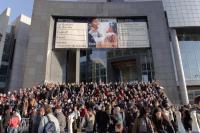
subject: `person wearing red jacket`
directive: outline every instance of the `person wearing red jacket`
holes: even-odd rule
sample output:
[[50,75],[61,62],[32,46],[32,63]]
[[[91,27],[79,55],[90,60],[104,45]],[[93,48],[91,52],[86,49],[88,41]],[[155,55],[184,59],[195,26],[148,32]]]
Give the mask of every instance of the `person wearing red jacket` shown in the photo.
[[15,111],[14,112],[13,110],[12,115],[8,122],[8,133],[18,133],[18,128],[20,124],[20,119]]

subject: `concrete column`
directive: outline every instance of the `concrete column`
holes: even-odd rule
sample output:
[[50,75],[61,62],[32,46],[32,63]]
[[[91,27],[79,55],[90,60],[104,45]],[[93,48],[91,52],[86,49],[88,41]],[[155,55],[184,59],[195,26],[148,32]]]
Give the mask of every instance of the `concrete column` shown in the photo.
[[76,50],[68,50],[67,65],[67,82],[72,83],[72,82],[76,82]]
[[180,51],[179,42],[177,36],[176,30],[174,29],[170,29],[170,33],[173,47],[174,55],[175,62],[178,78],[180,90],[182,103],[187,104],[189,103],[187,88],[186,83],[183,67],[181,55]]
[[80,49],[77,49],[76,52],[76,83],[79,83],[80,81]]

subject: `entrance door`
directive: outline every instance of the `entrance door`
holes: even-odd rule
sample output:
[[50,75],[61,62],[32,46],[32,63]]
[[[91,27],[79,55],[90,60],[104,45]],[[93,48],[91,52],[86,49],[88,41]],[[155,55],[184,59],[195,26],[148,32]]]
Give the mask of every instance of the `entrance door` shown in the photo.
[[134,60],[129,60],[127,61],[123,61],[113,62],[112,64],[113,68],[115,71],[115,76],[117,81],[126,82],[137,80],[137,76],[136,61]]

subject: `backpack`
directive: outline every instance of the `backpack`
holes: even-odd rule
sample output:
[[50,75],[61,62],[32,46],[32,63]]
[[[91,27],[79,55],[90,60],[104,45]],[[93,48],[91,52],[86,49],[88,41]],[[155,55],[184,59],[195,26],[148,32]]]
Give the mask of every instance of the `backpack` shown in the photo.
[[56,132],[56,128],[55,123],[51,121],[48,115],[47,116],[48,121],[44,128],[43,133],[55,133]]
[[144,118],[140,118],[139,121],[139,132],[147,132],[148,128],[147,130],[148,127],[146,126],[148,126],[147,123],[146,119]]
[[154,132],[152,126],[150,119],[148,117],[146,118],[138,118],[136,122],[138,122],[136,124],[138,128],[136,132],[146,132],[153,133]]

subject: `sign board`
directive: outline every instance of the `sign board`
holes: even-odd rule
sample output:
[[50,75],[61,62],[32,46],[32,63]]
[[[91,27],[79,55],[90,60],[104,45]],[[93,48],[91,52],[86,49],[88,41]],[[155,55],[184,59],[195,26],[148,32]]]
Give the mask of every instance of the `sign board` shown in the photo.
[[150,47],[148,33],[147,26],[146,22],[122,22],[124,23],[119,23],[117,24],[118,36],[118,47],[121,48],[137,48]]
[[145,22],[121,22],[117,23],[117,19],[107,18],[93,18],[86,22],[81,23],[77,22],[57,22],[56,29],[55,49],[56,48],[145,48],[150,47],[147,25],[147,23]]
[[55,44],[55,48],[87,48],[88,44],[87,30],[88,24],[86,23],[75,23],[61,22],[57,22],[56,31],[56,37]]

